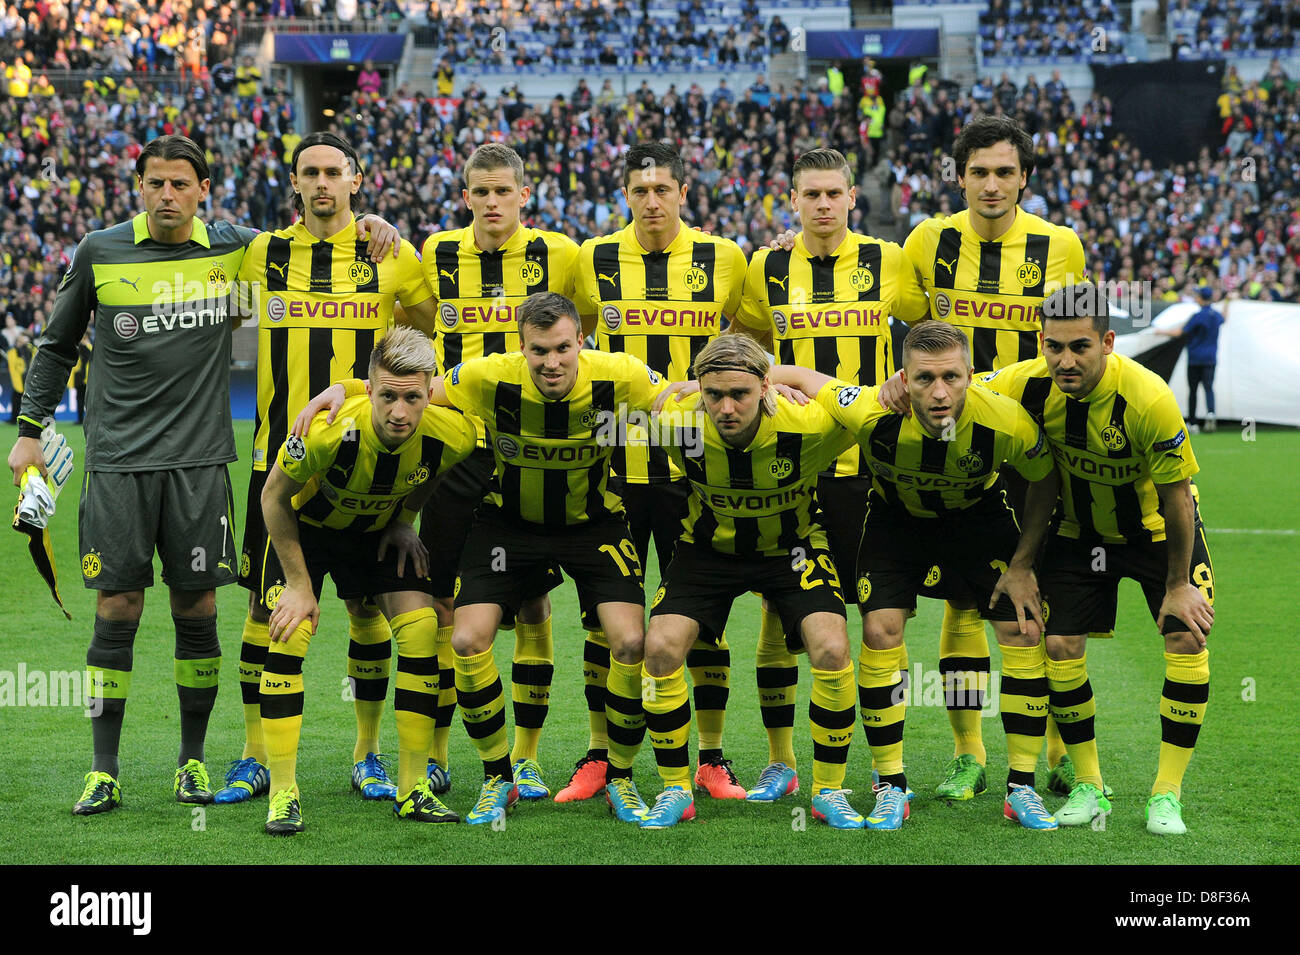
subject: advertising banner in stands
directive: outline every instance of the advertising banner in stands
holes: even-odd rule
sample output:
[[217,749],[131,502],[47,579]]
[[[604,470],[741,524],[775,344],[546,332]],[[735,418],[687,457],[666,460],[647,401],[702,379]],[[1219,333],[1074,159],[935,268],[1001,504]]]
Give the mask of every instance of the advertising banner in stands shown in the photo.
[[378,63],[395,63],[401,60],[406,34],[350,34],[275,34],[274,60],[278,63],[359,64],[368,58]]
[[939,31],[935,29],[884,29],[870,30],[808,31],[806,56],[813,59],[854,59],[866,56],[883,59],[898,58],[934,57],[939,55]]
[[[1227,319],[1219,331],[1217,359],[1214,381],[1218,419],[1249,419],[1262,423],[1300,426],[1300,346],[1300,306],[1295,304],[1234,300],[1213,305]],[[1167,379],[1184,415],[1188,412],[1187,358],[1183,340],[1161,336],[1158,329],[1179,329],[1200,307],[1192,303],[1177,303],[1160,312],[1148,329],[1115,338],[1115,351],[1137,360]],[[1205,406],[1203,394],[1197,408],[1204,414]]]

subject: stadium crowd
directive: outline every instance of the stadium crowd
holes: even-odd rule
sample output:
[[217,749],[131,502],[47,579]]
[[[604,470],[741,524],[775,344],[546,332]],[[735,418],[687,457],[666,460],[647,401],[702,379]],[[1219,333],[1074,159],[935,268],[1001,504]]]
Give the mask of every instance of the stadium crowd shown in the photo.
[[[979,79],[969,90],[920,77],[886,107],[869,78],[862,91],[771,87],[761,78],[748,89],[687,87],[657,97],[646,84],[627,97],[580,79],[572,95],[530,105],[516,86],[494,95],[472,83],[456,99],[366,90],[339,117],[337,131],[359,146],[367,171],[366,204],[418,244],[431,232],[464,225],[459,169],[476,144],[503,141],[520,151],[534,187],[526,218],[580,240],[625,225],[629,213],[618,186],[620,156],[637,140],[666,137],[677,143],[689,165],[692,186],[683,214],[703,229],[735,238],[749,252],[795,224],[788,202],[790,167],[797,155],[817,145],[832,145],[850,158],[861,190],[849,227],[867,233],[870,199],[884,186],[891,203],[897,242],[922,218],[964,208],[955,177],[945,179],[943,159],[961,125],[977,110],[1017,117],[1036,139],[1039,165],[1022,200],[1026,209],[1077,229],[1097,279],[1151,281],[1164,299],[1190,298],[1192,287],[1209,282],[1219,294],[1297,302],[1300,255],[1300,205],[1289,186],[1300,173],[1300,142],[1296,85],[1276,61],[1260,83],[1244,83],[1229,69],[1220,99],[1221,145],[1190,162],[1159,170],[1111,126],[1110,104],[1099,95],[1076,105],[1056,74],[1046,82]],[[291,219],[284,158],[307,130],[286,93],[265,87],[249,63],[236,73],[227,58],[222,69],[179,92],[160,89],[147,73],[102,75],[78,96],[58,97],[52,87],[6,65],[0,89],[0,219],[9,238],[0,261],[0,320],[39,330],[78,240],[87,232],[129,217],[137,207],[131,166],[142,144],[168,131],[190,135],[212,154],[213,184],[205,215],[267,230]],[[0,2],[0,46],[6,63],[50,67],[70,36],[114,37],[93,48],[124,46],[135,33],[156,43],[158,34],[124,9],[101,0],[68,14],[86,25],[42,45],[48,23],[62,24],[67,6]],[[230,16],[232,4],[151,4],[148,20],[215,23]],[[606,8],[595,3],[566,15],[576,20]]]

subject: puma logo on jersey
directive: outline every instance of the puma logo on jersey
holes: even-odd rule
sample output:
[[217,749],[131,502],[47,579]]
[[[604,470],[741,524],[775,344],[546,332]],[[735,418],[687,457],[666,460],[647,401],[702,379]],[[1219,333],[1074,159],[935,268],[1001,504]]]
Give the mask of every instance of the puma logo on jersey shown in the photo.
[[612,275],[608,275],[597,273],[598,281],[604,281],[613,284],[617,282],[618,272],[617,269]]
[[937,263],[945,266],[948,271],[952,274],[954,270],[955,263],[958,257],[954,257],[950,260],[935,259]]
[[456,274],[460,271],[458,266],[457,268],[449,272],[446,270],[439,270],[439,276],[446,276],[451,281],[456,281]]
[[276,269],[281,275],[282,279],[287,277],[287,272],[286,272],[288,263],[283,264],[268,262],[267,265],[268,269]]
[[124,284],[128,284],[137,292],[139,291],[138,287],[138,283],[141,277],[137,277],[134,281],[128,279],[124,277],[119,277],[119,281]]
[[768,282],[776,284],[784,290],[788,281],[788,276],[784,279],[779,279],[774,276],[768,276]]

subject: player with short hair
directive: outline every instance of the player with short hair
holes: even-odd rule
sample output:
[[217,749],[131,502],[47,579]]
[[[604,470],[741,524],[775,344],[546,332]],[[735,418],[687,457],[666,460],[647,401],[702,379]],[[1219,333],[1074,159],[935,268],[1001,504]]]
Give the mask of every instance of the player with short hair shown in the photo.
[[[890,315],[909,323],[926,315],[928,301],[899,245],[849,230],[849,212],[856,206],[857,192],[848,162],[837,149],[819,148],[801,154],[793,165],[790,201],[803,226],[788,249],[759,249],[749,265],[742,304],[733,329],[747,332],[770,346],[779,364],[796,364],[859,386],[873,386],[887,380],[894,370]],[[760,706],[769,739],[769,761],[748,799],[769,802],[799,789],[792,742],[798,669],[785,644],[779,616],[765,603],[757,650]],[[831,465],[816,486],[822,524],[836,565],[843,577],[852,581],[871,480],[864,453],[854,445]]]
[[[1035,167],[1034,141],[1018,122],[1006,116],[981,115],[965,124],[953,143],[957,180],[969,207],[950,216],[931,217],[914,227],[903,248],[930,300],[930,317],[960,328],[967,338],[975,372],[986,372],[1037,356],[1042,300],[1056,288],[1084,280],[1085,262],[1081,239],[1068,227],[1055,225],[1018,207],[1019,197]],[[981,714],[990,671],[988,642],[984,625],[974,610],[958,611],[950,601],[945,611],[940,638],[940,671],[944,675],[949,717],[954,736],[954,753],[936,793],[949,800],[969,799],[986,788]],[[1073,776],[1054,723],[1048,720],[1049,787],[1068,793]],[[1013,506],[1019,508],[1025,489],[1017,476],[1008,472],[1008,489]]]
[[1166,381],[1131,359],[1114,352],[1107,297],[1094,284],[1086,283],[1059,290],[1043,303],[1042,356],[981,377],[985,386],[1019,401],[1042,426],[1052,447],[1061,477],[1062,520],[1046,548],[1040,575],[1045,607],[1050,705],[1076,768],[1076,784],[1056,816],[1063,825],[1083,825],[1109,810],[1098,761],[1094,726],[1095,702],[1086,669],[1086,636],[1111,630],[1115,623],[1119,579],[1137,580],[1165,644],[1165,680],[1160,701],[1161,742],[1156,779],[1146,806],[1147,831],[1157,835],[1182,834],[1181,785],[1206,713],[1209,679],[1207,636],[1214,621],[1214,574],[1191,478],[1199,471],[1177,403]]
[[[953,602],[991,621],[1002,652],[1001,714],[1007,737],[1009,770],[1003,814],[1030,829],[1057,829],[1034,789],[1034,770],[1041,749],[1047,710],[1046,657],[1040,635],[1040,599],[1032,564],[1046,535],[1056,495],[1056,474],[1043,430],[1015,403],[980,388],[972,389],[967,337],[945,323],[923,322],[911,328],[903,342],[903,374],[913,413],[908,417],[881,406],[877,394],[797,366],[777,366],[772,377],[809,393],[858,440],[874,477],[857,562],[857,598],[863,617],[863,645],[859,658],[858,681],[865,732],[879,778],[875,808],[865,821],[868,828],[898,830],[910,812],[901,748],[907,697],[904,625],[936,564]],[[1029,481],[1023,531],[1007,501],[999,467],[1006,461]]]
[[841,829],[862,828],[864,820],[849,803],[843,785],[854,722],[854,683],[839,579],[825,533],[814,516],[814,490],[820,473],[853,443],[852,437],[816,403],[801,406],[775,394],[768,377],[770,362],[762,348],[747,336],[727,335],[708,344],[695,359],[700,393],[669,401],[660,413],[656,433],[671,435],[670,452],[691,483],[689,514],[674,557],[654,598],[646,646],[644,707],[664,789],[640,826],[663,829],[696,816],[689,772],[688,736],[690,711],[682,665],[693,643],[718,639],[736,597],[750,590],[759,590],[779,617],[785,639],[808,650],[814,680],[809,710],[814,752],[813,816]]
[[[744,254],[735,242],[691,229],[679,216],[689,187],[684,163],[675,147],[659,141],[633,144],[624,158],[623,190],[633,221],[613,235],[589,239],[582,246],[577,268],[575,302],[599,350],[632,354],[670,382],[692,378],[695,357],[739,311],[746,266]],[[670,563],[686,512],[689,485],[663,448],[650,443],[640,428],[629,427],[626,441],[613,451],[611,486],[623,501],[641,567],[646,567],[652,538],[661,570]],[[724,632],[714,643],[699,642],[688,655],[700,741],[696,784],[715,798],[743,799],[745,794],[723,752],[722,738],[729,690],[730,652]],[[603,788],[606,739],[601,685],[608,668],[608,648],[603,633],[591,631],[583,648],[591,735],[588,751],[578,762],[570,782],[556,797],[561,802],[590,798]]]
[[133,646],[143,609],[145,589],[153,585],[153,551],[160,554],[175,628],[175,680],[179,699],[181,743],[173,789],[179,803],[211,803],[213,796],[203,756],[206,728],[216,694],[221,653],[217,634],[215,588],[235,581],[233,503],[227,464],[236,458],[229,397],[231,288],[254,232],[223,222],[206,224],[195,216],[211,185],[203,150],[185,136],[167,135],[148,142],[136,161],[136,182],[146,209],[133,219],[84,236],[64,277],[27,380],[17,438],[8,458],[16,485],[29,466],[45,474],[39,438],[62,396],[91,315],[96,316],[96,366],[89,383],[84,484],[78,522],[84,584],[97,592],[93,634],[86,656],[94,755],[75,814],[105,813],[121,804],[119,740],[133,670]]
[[[395,321],[432,329],[433,307],[416,253],[409,245],[399,246],[394,257],[377,257],[375,243],[361,237],[366,220],[356,220],[351,206],[364,178],[354,147],[332,133],[313,133],[300,140],[290,159],[290,179],[300,220],[290,227],[260,235],[250,244],[239,281],[255,293],[251,306],[258,324],[257,397],[245,533],[240,560],[240,584],[251,591],[242,635],[240,677],[246,742],[241,759],[231,764],[217,802],[240,802],[268,791],[267,758],[260,708],[270,612],[288,581],[261,518],[260,497],[278,449],[288,436],[291,413],[332,382],[352,377],[368,367],[369,354]],[[360,598],[346,601],[349,622],[348,671],[358,727],[352,758],[352,785],[365,799],[392,799],[397,794],[379,757],[379,729],[391,668],[392,634],[383,614]]]
[[318,601],[325,575],[331,576],[341,599],[373,599],[391,626],[398,653],[395,701],[399,751],[395,813],[400,819],[436,823],[460,820],[432,793],[425,770],[437,703],[436,620],[427,572],[427,555],[412,525],[436,479],[476,447],[475,427],[457,412],[430,406],[429,391],[436,360],[430,340],[417,328],[390,330],[370,353],[366,395],[345,402],[334,424],[286,439],[266,480],[261,500],[265,523],[283,569],[285,585],[268,618],[271,646],[263,667],[261,711],[267,745],[272,795],[265,830],[268,834],[291,835],[303,831],[296,766],[304,697],[302,663],[319,618]]
[[[633,356],[583,349],[580,320],[574,302],[552,291],[532,294],[516,312],[521,351],[462,361],[431,384],[431,402],[452,406],[483,420],[495,459],[495,480],[490,499],[480,504],[462,552],[453,638],[458,704],[467,730],[483,762],[485,778],[478,801],[465,820],[472,824],[492,823],[518,800],[507,742],[502,685],[491,650],[498,624],[528,596],[544,592],[560,582],[559,568],[574,576],[585,627],[606,632],[612,654],[605,693],[609,746],[605,793],[618,820],[638,823],[646,809],[632,778],[632,763],[645,735],[641,672],[644,638],[644,595],[639,557],[628,531],[622,503],[609,488],[609,461],[617,422],[633,412],[645,414],[668,387],[660,376]],[[358,388],[355,382],[330,388],[308,405],[308,412],[336,404]]]
[[[434,344],[443,371],[469,359],[519,350],[516,311],[530,293],[547,290],[571,297],[579,246],[565,235],[521,225],[520,214],[530,197],[521,157],[505,144],[487,143],[475,149],[465,165],[462,197],[473,216],[471,226],[431,235],[423,245],[423,267],[436,304],[437,317]],[[439,629],[438,633],[440,684],[438,721],[427,768],[435,793],[449,790],[448,736],[456,704],[455,675],[451,645],[454,609],[453,591],[461,554],[477,507],[491,489],[494,464],[481,421],[473,418],[480,432],[480,448],[446,477],[433,494],[421,523],[422,539],[429,551]],[[512,691],[515,737],[510,758],[521,799],[542,799],[549,795],[538,759],[539,738],[549,709],[554,654],[549,597],[543,593],[522,600],[516,620]]]

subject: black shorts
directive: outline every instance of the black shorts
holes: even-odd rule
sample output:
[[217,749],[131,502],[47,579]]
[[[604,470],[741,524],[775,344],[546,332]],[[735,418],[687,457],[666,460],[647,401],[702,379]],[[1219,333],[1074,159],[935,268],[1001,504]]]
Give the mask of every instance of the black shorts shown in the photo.
[[649,547],[653,537],[661,580],[672,560],[677,542],[683,530],[683,519],[688,515],[690,487],[686,478],[671,482],[652,484],[630,484],[621,478],[610,476],[609,489],[619,495],[623,502],[630,533],[644,571],[648,567]]
[[204,591],[235,582],[233,493],[226,464],[136,472],[93,471],[85,473],[78,518],[81,565],[85,587],[98,590],[129,591],[145,589],[153,585],[153,557],[156,550],[161,559],[163,583],[170,588],[185,591]]
[[596,609],[601,603],[620,602],[645,605],[641,566],[625,522],[621,517],[562,528],[545,528],[506,519],[496,507],[486,502],[480,507],[463,548],[460,571],[453,596],[459,606],[490,602],[501,606],[508,619],[514,616],[523,600],[543,595],[563,580],[561,569],[575,579],[584,626],[591,630],[599,627]]
[[494,472],[493,454],[488,448],[478,448],[467,458],[456,465],[442,477],[420,516],[419,536],[429,553],[429,575],[432,582],[434,595],[440,598],[451,598],[454,591],[461,555],[478,507],[491,488]]
[[[1121,544],[1092,543],[1055,536],[1048,541],[1039,580],[1045,606],[1047,633],[1068,636],[1084,633],[1106,633],[1113,630],[1116,621],[1119,580],[1125,577],[1135,580],[1141,587],[1154,621],[1164,598],[1168,555],[1168,542]],[[1214,601],[1214,575],[1202,524],[1198,520],[1195,526],[1189,578],[1212,606]],[[1166,618],[1161,634],[1189,631],[1188,625],[1176,617]]]
[[995,585],[1016,551],[1020,535],[1013,511],[999,490],[965,511],[937,518],[917,518],[901,508],[892,507],[876,494],[871,494],[858,558],[857,597],[862,613],[883,609],[915,610],[917,595],[945,598],[959,605],[974,605],[984,619],[1005,621],[1018,619],[1012,601],[1004,595],[992,611],[987,607]]
[[821,476],[816,487],[816,499],[818,504],[817,523],[825,530],[835,565],[845,580],[856,580],[856,567],[872,480],[867,477],[833,477]]
[[[410,561],[406,562],[403,576],[398,575],[396,550],[390,546],[382,561],[377,554],[382,531],[358,532],[320,528],[299,521],[298,527],[300,543],[315,596],[320,598],[324,577],[330,575],[339,598],[343,600],[369,598],[382,594],[409,591],[431,594],[430,580],[416,575]],[[283,590],[282,583],[274,583],[259,595],[263,606],[273,610]]]
[[747,591],[759,591],[779,614],[788,647],[795,653],[803,646],[798,628],[805,617],[821,611],[846,616],[839,576],[828,548],[807,541],[790,555],[750,558],[721,554],[709,548],[682,541],[651,604],[650,616],[675,614],[687,617],[699,623],[700,638],[715,645],[723,632],[734,600]]

